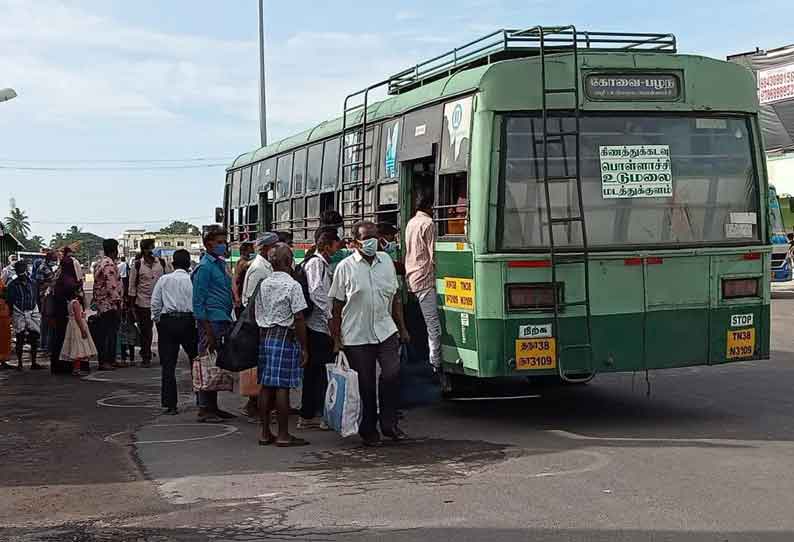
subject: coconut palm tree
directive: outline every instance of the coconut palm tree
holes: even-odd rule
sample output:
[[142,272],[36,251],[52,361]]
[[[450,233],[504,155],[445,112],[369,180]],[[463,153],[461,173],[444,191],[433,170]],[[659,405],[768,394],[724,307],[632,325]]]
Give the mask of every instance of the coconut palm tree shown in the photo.
[[9,215],[6,219],[6,227],[15,237],[24,238],[26,239],[31,230],[29,219],[25,212],[16,207],[11,210]]

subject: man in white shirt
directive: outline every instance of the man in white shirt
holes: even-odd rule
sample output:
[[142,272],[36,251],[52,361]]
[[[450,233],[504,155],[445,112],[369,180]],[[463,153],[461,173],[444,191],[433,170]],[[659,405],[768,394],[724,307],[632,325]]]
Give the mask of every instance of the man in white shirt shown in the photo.
[[151,299],[151,319],[157,324],[159,353],[162,373],[161,402],[166,414],[173,415],[177,414],[178,399],[175,372],[180,346],[184,349],[190,362],[197,357],[197,332],[193,312],[193,285],[188,271],[191,263],[190,255],[185,249],[176,250],[173,256],[174,272],[160,277],[154,287]]
[[[300,446],[309,444],[304,440],[290,435],[288,431],[289,401],[289,390],[301,385],[302,370],[308,362],[305,324],[303,312],[307,307],[301,287],[291,276],[293,257],[291,249],[284,243],[278,243],[269,254],[274,273],[264,281],[255,302],[257,324],[262,329],[258,365],[258,378],[262,388],[258,402],[262,421],[262,430],[259,445],[274,444],[279,447]],[[270,428],[270,414],[275,406],[277,412],[278,435],[272,435]]]
[[304,369],[300,417],[297,422],[299,429],[325,428],[322,422],[317,422],[317,416],[322,417],[324,406],[327,383],[326,364],[331,363],[333,359],[333,341],[330,335],[329,324],[332,315],[331,302],[328,296],[333,278],[329,268],[331,259],[336,252],[340,240],[336,231],[324,231],[317,238],[315,254],[304,261],[301,266],[305,274],[309,298],[313,307],[306,320],[310,364]]
[[[355,252],[337,266],[329,295],[333,300],[332,319],[330,325],[331,334],[343,347],[353,369],[357,371],[363,412],[359,433],[366,446],[378,446],[381,442],[378,430],[378,397],[380,402],[380,429],[383,435],[396,441],[406,439],[405,435],[397,426],[396,410],[399,394],[399,341],[409,342],[410,338],[403,320],[401,303],[397,294],[399,286],[394,265],[388,254],[378,251],[377,227],[373,222],[363,221],[353,226]],[[376,363],[380,365],[381,371],[379,386],[376,394]]]
[[262,236],[257,239],[255,243],[257,254],[255,258],[248,267],[243,284],[241,297],[243,306],[247,306],[250,299],[259,283],[270,276],[273,272],[272,266],[268,260],[268,256],[273,247],[278,243],[278,234],[271,232],[265,232]]

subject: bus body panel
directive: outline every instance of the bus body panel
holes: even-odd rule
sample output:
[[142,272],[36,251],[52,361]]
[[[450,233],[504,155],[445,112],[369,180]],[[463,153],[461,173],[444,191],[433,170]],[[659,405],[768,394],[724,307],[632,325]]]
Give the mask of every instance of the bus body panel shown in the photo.
[[[582,350],[565,350],[586,340],[585,307],[568,307],[560,314],[559,328],[551,331],[565,374],[630,371],[700,365],[769,357],[770,252],[766,198],[758,198],[758,240],[743,246],[645,247],[595,247],[589,253],[593,351],[592,364]],[[468,236],[464,242],[439,239],[436,246],[436,281],[442,329],[442,352],[445,371],[480,377],[555,375],[559,369],[516,370],[516,349],[523,325],[549,326],[554,320],[551,310],[517,311],[507,310],[506,284],[550,282],[550,269],[511,266],[509,262],[549,259],[548,249],[500,251],[497,239],[504,114],[540,111],[540,60],[533,58],[500,62],[459,74],[373,106],[372,121],[377,122],[466,93],[474,93],[469,171],[469,207]],[[645,70],[679,75],[682,91],[680,98],[670,102],[590,101],[581,87],[581,112],[627,114],[638,112],[679,115],[696,113],[705,117],[718,113],[748,116],[758,194],[765,194],[767,184],[757,119],[758,104],[753,74],[738,65],[696,56],[643,53],[581,53],[580,57],[580,86],[587,74]],[[234,169],[337,133],[341,127],[338,118],[306,133],[239,158]],[[757,297],[732,300],[723,299],[721,283],[724,278],[757,278],[760,283]],[[561,266],[557,276],[567,301],[584,299],[582,266]],[[549,87],[562,88],[571,80],[572,55],[558,55],[547,59]],[[549,99],[549,109],[572,109],[571,96],[555,95]],[[402,201],[402,229],[407,224],[409,203]],[[742,353],[751,337],[754,343],[751,354]],[[752,320],[752,325],[734,325]]]

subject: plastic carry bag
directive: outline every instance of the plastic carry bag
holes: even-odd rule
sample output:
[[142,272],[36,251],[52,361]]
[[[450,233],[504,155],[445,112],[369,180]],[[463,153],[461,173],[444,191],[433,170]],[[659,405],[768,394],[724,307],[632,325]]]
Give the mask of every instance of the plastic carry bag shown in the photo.
[[231,373],[223,369],[216,366],[216,353],[208,353],[200,355],[193,362],[192,379],[194,391],[233,391],[234,381]]
[[357,372],[351,369],[348,361],[344,353],[340,352],[337,357],[336,363],[331,363],[326,365],[328,379],[325,402],[325,419],[328,426],[343,437],[347,437],[357,433],[362,415],[362,407],[359,389]]

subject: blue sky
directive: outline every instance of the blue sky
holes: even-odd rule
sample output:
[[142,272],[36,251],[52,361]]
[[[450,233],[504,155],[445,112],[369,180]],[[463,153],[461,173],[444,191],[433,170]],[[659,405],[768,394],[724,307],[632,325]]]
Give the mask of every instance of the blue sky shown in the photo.
[[[258,145],[258,67],[256,0],[0,0],[0,87],[14,86],[20,97],[0,105],[0,167],[87,167],[125,165],[72,160],[165,160],[201,157],[223,162]],[[270,139],[282,137],[339,114],[344,93],[498,28],[571,23],[589,30],[673,32],[678,36],[680,51],[718,57],[759,47],[771,48],[794,42],[794,2],[770,0],[753,9],[747,1],[696,2],[676,0],[648,3],[605,1],[449,0],[389,2],[265,0]],[[35,232],[46,238],[68,226],[42,222],[70,222],[105,236],[116,236],[126,227],[158,227],[142,221],[187,218],[198,224],[209,222],[222,193],[223,167],[176,170],[22,171],[0,168],[0,206],[11,196],[31,216]],[[118,224],[87,224],[124,221]]]

